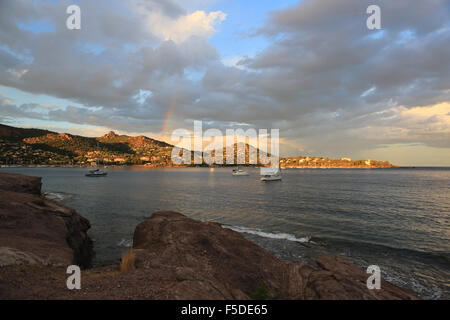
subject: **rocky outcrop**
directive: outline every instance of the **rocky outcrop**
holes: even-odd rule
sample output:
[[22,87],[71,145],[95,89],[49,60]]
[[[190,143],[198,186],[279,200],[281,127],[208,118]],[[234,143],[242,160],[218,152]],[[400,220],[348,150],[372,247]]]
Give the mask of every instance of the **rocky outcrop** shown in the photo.
[[166,292],[168,297],[178,299],[205,299],[212,298],[223,299],[270,298],[293,299],[417,299],[417,297],[383,280],[381,290],[369,290],[365,284],[369,275],[362,270],[340,257],[319,257],[317,261],[318,267],[312,267],[304,264],[282,261],[269,252],[244,238],[241,234],[223,227],[217,223],[195,221],[175,212],[157,212],[137,227],[134,236],[134,247],[137,268],[152,270],[164,269],[172,275],[173,282]]
[[41,196],[41,178],[12,174],[0,173],[0,265],[41,263],[49,265],[67,265],[76,264],[82,267],[88,267],[93,253],[91,239],[87,236],[87,231],[90,227],[89,221],[81,216],[73,209]]
[[41,194],[41,187],[42,185],[40,177],[24,176],[25,175],[16,174],[0,173],[0,191],[5,191],[30,194],[39,195]]
[[118,135],[113,131],[111,131],[109,132],[103,136],[103,138],[108,139],[118,137]]

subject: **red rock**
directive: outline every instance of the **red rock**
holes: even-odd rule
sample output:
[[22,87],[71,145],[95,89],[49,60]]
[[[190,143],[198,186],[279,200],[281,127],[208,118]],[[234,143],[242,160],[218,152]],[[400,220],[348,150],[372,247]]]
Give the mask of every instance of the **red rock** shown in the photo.
[[[137,268],[163,268],[173,271],[178,282],[174,282],[167,293],[170,298],[181,299],[235,298],[241,299],[251,297],[263,286],[268,290],[263,290],[267,298],[279,297],[283,299],[418,299],[414,295],[383,280],[381,290],[369,290],[365,284],[369,275],[362,270],[341,258],[319,257],[317,261],[320,268],[314,268],[305,264],[282,261],[269,252],[244,238],[241,234],[226,228],[217,223],[195,221],[175,212],[158,212],[137,226],[134,236],[134,247],[137,257]],[[208,293],[214,290],[215,294],[209,297]]]
[[16,263],[22,263],[28,261],[42,261],[47,264],[64,265],[76,264],[82,267],[88,267],[93,253],[91,240],[87,234],[90,224],[88,220],[80,216],[75,210],[50,199],[40,196],[41,178],[0,173],[0,223],[0,246],[3,250],[4,256],[8,255],[8,259],[2,259],[14,264],[13,256],[17,257]]
[[38,195],[40,195],[41,191],[41,185],[42,185],[40,177],[36,177],[26,176],[18,174],[0,173],[0,190],[16,192],[23,193],[28,193]]
[[104,138],[111,138],[118,137],[118,135],[113,131],[111,131],[109,132],[102,137]]

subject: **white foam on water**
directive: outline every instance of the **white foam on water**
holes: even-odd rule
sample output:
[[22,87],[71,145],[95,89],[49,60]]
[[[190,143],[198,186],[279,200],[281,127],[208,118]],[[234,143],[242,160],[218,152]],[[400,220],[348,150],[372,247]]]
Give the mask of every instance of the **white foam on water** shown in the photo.
[[132,247],[132,240],[126,239],[121,239],[117,244],[117,246],[121,247],[125,247],[128,248]]
[[[442,296],[442,291],[438,288],[436,286],[426,287],[419,283],[414,277],[410,275],[403,275],[401,276],[393,274],[383,274],[383,278],[387,281],[400,287],[407,288],[411,291],[418,295],[418,296],[427,300],[440,300]],[[407,280],[403,277],[408,276]]]
[[44,195],[46,197],[53,200],[57,201],[61,201],[67,198],[68,196],[67,194],[56,192],[45,192]]
[[267,232],[260,230],[237,226],[223,226],[225,227],[240,233],[244,233],[251,234],[266,238],[281,240],[285,240],[302,243],[306,243],[310,241],[311,238],[309,237],[298,238],[291,234],[283,233],[273,233]]

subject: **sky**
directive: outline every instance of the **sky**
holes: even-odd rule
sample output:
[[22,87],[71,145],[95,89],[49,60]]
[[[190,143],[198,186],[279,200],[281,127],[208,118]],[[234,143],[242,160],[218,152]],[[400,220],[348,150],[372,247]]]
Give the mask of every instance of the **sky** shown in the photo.
[[[121,134],[144,135],[170,142],[171,132],[180,128],[192,130],[194,121],[203,120],[205,128],[230,129],[280,129],[280,149],[283,156],[309,155],[342,158],[387,160],[398,165],[429,166],[450,166],[450,2],[446,0],[413,1],[409,0],[277,0],[44,0],[0,0],[0,123],[22,127],[34,127],[87,136],[100,136],[111,130]],[[66,8],[74,3],[81,8],[81,30],[68,30]],[[381,8],[381,30],[369,30],[366,25],[368,6],[374,4]]]

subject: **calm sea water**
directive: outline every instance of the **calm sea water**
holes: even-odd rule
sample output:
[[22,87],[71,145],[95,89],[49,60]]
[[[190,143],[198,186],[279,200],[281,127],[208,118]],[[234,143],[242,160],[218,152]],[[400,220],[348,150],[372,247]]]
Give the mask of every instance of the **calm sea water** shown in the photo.
[[249,169],[250,177],[233,177],[229,169],[168,169],[110,168],[108,178],[84,178],[85,169],[71,168],[13,168],[1,170],[43,177],[43,191],[75,209],[92,222],[90,234],[95,242],[96,257],[94,263],[98,265],[118,262],[123,251],[131,247],[135,226],[157,210],[175,210],[196,219],[221,222],[284,259],[313,263],[318,254],[341,255],[363,268],[373,265],[379,265],[386,279],[427,299],[450,299],[450,168],[430,168],[387,170],[283,170],[283,181],[266,183],[259,181],[259,169]]

